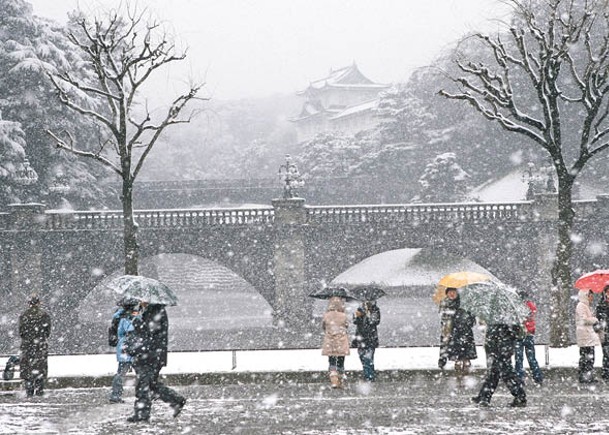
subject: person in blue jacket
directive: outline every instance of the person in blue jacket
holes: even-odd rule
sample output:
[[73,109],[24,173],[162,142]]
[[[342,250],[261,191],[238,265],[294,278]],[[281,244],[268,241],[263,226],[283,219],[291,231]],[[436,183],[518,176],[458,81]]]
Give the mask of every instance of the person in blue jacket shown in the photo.
[[125,338],[134,328],[132,323],[134,316],[138,314],[138,301],[134,299],[124,299],[120,302],[120,306],[113,315],[113,319],[119,319],[117,332],[118,338],[118,342],[116,346],[116,355],[118,363],[118,369],[112,380],[112,388],[109,400],[112,403],[122,403],[123,385],[125,376],[132,368],[132,362],[133,358],[124,351],[124,346]]

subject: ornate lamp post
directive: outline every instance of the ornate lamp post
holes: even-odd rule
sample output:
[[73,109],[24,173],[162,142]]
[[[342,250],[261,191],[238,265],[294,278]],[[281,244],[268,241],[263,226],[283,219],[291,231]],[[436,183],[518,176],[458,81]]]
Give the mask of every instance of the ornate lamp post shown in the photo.
[[288,199],[296,197],[296,189],[304,186],[304,182],[296,164],[291,161],[291,156],[287,153],[285,164],[280,165],[278,173],[283,185],[283,198]]

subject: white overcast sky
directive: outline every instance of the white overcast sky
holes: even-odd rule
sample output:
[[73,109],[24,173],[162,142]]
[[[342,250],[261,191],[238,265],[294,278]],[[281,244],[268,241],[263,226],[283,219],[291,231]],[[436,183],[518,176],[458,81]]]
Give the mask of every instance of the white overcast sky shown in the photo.
[[[207,91],[216,99],[230,99],[267,96],[277,93],[293,93],[306,87],[309,81],[323,77],[332,68],[337,68],[356,62],[364,74],[374,81],[385,83],[405,81],[414,69],[428,64],[446,47],[468,31],[497,29],[499,23],[494,19],[506,11],[497,0],[166,0],[139,0],[138,4],[149,8],[188,49],[188,59],[182,67],[174,67],[158,79],[159,87],[173,88],[190,78],[207,83]],[[118,4],[120,0],[27,0],[33,5],[35,14],[65,23],[67,12],[78,7],[87,12]]]

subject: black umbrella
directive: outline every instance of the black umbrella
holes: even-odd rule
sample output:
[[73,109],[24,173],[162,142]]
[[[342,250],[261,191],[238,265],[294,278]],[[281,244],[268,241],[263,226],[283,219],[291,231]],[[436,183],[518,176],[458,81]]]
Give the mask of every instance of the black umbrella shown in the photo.
[[319,299],[329,299],[332,297],[338,297],[342,298],[346,300],[353,300],[354,298],[347,294],[347,290],[342,287],[326,287],[312,293],[308,296]]
[[363,301],[367,301],[376,300],[386,295],[386,292],[378,286],[370,285],[361,285],[348,290],[348,295],[357,300]]

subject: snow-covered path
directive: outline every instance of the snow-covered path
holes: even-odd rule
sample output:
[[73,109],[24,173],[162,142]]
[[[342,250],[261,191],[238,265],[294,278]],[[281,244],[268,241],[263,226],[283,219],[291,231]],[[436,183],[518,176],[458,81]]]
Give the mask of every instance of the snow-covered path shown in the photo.
[[326,382],[302,384],[290,383],[276,384],[272,383],[216,385],[176,387],[189,400],[180,417],[174,420],[167,405],[155,401],[150,424],[127,424],[125,420],[132,410],[133,387],[126,388],[125,404],[112,405],[107,402],[107,389],[53,389],[43,398],[25,399],[21,392],[0,393],[0,434],[110,434],[125,433],[158,434],[301,434],[318,435],[341,434],[564,434],[609,433],[609,418],[601,410],[609,398],[609,386],[604,384],[593,387],[582,387],[572,379],[558,376],[559,370],[548,375],[544,388],[528,388],[529,407],[521,409],[512,409],[507,406],[511,399],[505,387],[501,385],[488,409],[479,409],[468,401],[479,389],[479,376],[472,376],[460,387],[452,376],[435,376],[419,373],[398,381],[361,384],[353,379],[345,390],[330,390]]

